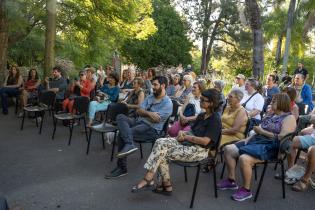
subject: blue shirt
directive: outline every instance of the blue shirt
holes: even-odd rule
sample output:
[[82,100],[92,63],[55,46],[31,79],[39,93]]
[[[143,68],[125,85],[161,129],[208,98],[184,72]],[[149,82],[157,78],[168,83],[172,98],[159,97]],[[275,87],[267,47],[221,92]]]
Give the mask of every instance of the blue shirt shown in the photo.
[[161,118],[160,122],[156,123],[151,122],[151,121],[144,117],[139,117],[139,121],[141,121],[149,125],[158,131],[159,131],[163,130],[163,126],[166,121],[172,113],[173,106],[172,103],[171,99],[167,96],[165,96],[158,102],[156,102],[156,99],[152,93],[151,95],[147,96],[141,104],[140,107],[141,108],[147,111],[160,113],[159,114]]
[[118,86],[111,87],[110,88],[108,84],[105,84],[104,86],[100,88],[100,92],[101,91],[107,94],[109,98],[110,101],[113,102],[117,102],[119,96],[119,92],[120,90]]

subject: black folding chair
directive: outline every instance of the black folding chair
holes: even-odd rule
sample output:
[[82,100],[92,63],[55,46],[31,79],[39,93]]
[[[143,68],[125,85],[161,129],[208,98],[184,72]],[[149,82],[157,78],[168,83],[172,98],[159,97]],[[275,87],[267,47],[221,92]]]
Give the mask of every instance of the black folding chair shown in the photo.
[[173,99],[172,98],[173,110],[171,116],[170,115],[171,123],[172,123],[178,120],[178,111],[180,106],[181,106],[179,102],[177,100]]
[[23,130],[25,117],[26,113],[32,112],[30,113],[35,113],[36,126],[38,127],[38,117],[41,117],[40,127],[39,132],[39,134],[41,134],[43,122],[44,121],[45,111],[47,111],[51,112],[53,109],[55,101],[56,94],[54,92],[50,91],[44,91],[46,92],[41,92],[39,96],[39,101],[37,105],[27,106],[26,105],[23,109],[23,115],[21,125],[21,130]]
[[138,137],[134,137],[133,141],[139,144],[140,146],[140,154],[142,160],[143,158],[143,153],[142,144],[151,143],[151,150],[155,142],[158,138],[163,138],[167,136],[169,123],[170,119],[170,116],[166,121],[163,126],[163,130],[161,132],[157,137],[153,137],[145,139],[145,140],[137,138]]
[[73,127],[76,120],[78,121],[82,119],[84,124],[85,133],[86,139],[88,142],[88,137],[86,123],[86,115],[88,111],[89,103],[90,101],[88,97],[83,96],[79,96],[74,98],[74,101],[73,110],[75,110],[75,114],[71,113],[58,113],[53,115],[53,123],[54,127],[53,130],[52,139],[54,139],[57,126],[57,121],[60,120],[63,122],[67,122],[67,126],[69,127],[69,136],[68,145],[71,145],[72,134],[73,132]]
[[123,114],[127,115],[128,113],[128,108],[125,104],[119,103],[111,103],[110,105],[109,103],[107,110],[105,114],[105,119],[101,125],[97,126],[93,126],[90,128],[88,141],[86,153],[88,156],[89,151],[92,134],[93,131],[100,133],[101,133],[102,137],[103,149],[105,149],[104,137],[104,133],[114,132],[114,140],[112,144],[111,162],[113,160],[114,150],[116,142],[117,134],[118,129],[116,125],[116,118],[118,114]]
[[179,166],[184,167],[185,182],[187,182],[187,167],[192,168],[192,167],[197,168],[197,170],[194,184],[192,198],[191,196],[190,208],[192,208],[194,204],[195,196],[198,184],[200,171],[201,167],[206,166],[211,166],[212,168],[213,174],[214,194],[216,199],[217,197],[217,187],[216,176],[217,156],[218,152],[220,143],[221,141],[221,132],[215,146],[209,151],[214,151],[214,155],[210,157],[208,157],[200,161],[191,162],[187,162],[175,160],[171,160],[169,161]]
[[255,195],[254,200],[255,203],[257,201],[260,190],[263,180],[267,166],[270,163],[280,164],[281,166],[281,171],[282,189],[282,196],[284,200],[285,198],[285,184],[284,180],[285,178],[284,165],[284,161],[286,157],[285,153],[282,151],[281,150],[281,144],[289,139],[292,139],[293,137],[296,133],[294,132],[288,134],[280,140],[279,139],[280,143],[278,154],[276,159],[272,160],[267,160],[260,163],[256,163],[255,165],[262,164],[264,165],[263,169],[259,182]]

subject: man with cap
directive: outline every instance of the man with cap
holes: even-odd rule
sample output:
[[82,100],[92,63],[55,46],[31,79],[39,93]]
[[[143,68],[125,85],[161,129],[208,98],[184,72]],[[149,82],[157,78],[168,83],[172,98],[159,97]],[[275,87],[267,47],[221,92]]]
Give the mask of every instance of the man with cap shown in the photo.
[[235,84],[233,85],[233,89],[236,88],[240,89],[243,93],[245,95],[247,95],[247,93],[245,89],[245,76],[242,74],[238,74],[235,78]]

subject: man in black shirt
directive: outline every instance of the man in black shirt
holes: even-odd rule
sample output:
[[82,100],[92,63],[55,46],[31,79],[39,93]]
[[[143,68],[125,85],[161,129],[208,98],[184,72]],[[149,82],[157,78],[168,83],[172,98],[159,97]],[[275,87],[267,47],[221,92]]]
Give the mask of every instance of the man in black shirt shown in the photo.
[[304,68],[304,64],[301,62],[298,63],[298,68],[294,71],[294,75],[299,74],[303,74],[305,76],[305,80],[307,80],[308,76],[308,71]]

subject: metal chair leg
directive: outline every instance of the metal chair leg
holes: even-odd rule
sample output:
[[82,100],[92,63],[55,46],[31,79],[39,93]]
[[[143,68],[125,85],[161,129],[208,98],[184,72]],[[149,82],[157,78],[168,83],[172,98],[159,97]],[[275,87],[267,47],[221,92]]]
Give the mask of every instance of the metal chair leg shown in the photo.
[[105,142],[104,137],[104,133],[102,132],[101,134],[102,138],[102,144],[104,150],[105,148]]
[[223,164],[220,177],[222,179],[224,175],[226,165],[224,161]]
[[140,151],[141,159],[143,159],[143,153],[142,148],[142,144],[140,142]]
[[22,119],[21,126],[20,130],[23,130],[24,126],[25,115],[26,113],[24,109],[23,111],[23,115]]
[[257,181],[257,165],[255,163],[254,167],[254,171],[255,181]]
[[72,145],[71,144],[72,135],[73,131],[73,127],[74,121],[70,120],[69,123],[69,130],[70,134],[69,137],[68,146]]
[[187,175],[187,169],[184,165],[184,172],[185,182],[188,182]]
[[196,192],[199,179],[200,169],[200,165],[198,165],[197,170],[195,181],[193,191],[192,197],[191,199],[190,208],[194,207],[193,206]]
[[112,163],[114,154],[116,142],[117,131],[115,131],[114,140],[112,144],[112,149],[110,162],[111,161]]
[[85,117],[83,117],[84,128],[85,130],[86,141],[88,142],[88,138],[90,138],[88,136],[86,122]]
[[42,130],[43,123],[44,119],[45,111],[43,111],[41,115],[41,119],[42,117],[40,124],[39,134],[41,134]]
[[284,168],[284,164],[282,160],[281,161],[280,163],[281,167],[282,181],[282,192],[283,198],[284,200],[286,195],[285,192],[285,179],[284,181],[285,177],[284,179],[285,175]]
[[215,164],[211,165],[214,166],[212,168],[213,172],[213,176],[214,188],[215,198],[217,198],[218,197],[217,188],[216,173],[216,165]]
[[261,176],[257,190],[255,195],[254,202],[256,202],[258,197],[259,192],[263,181],[264,176],[266,169],[268,163],[266,162],[265,161],[263,171]]
[[57,120],[53,115],[53,123],[54,127],[52,136],[52,140],[54,140],[56,130],[57,124]]
[[117,131],[115,131],[114,141],[113,142],[112,149],[112,153],[110,157],[110,161],[113,162],[115,150],[116,143]]
[[299,159],[301,151],[300,148],[297,153],[296,157],[294,161],[294,164],[296,164],[298,159]]
[[92,133],[92,129],[90,129],[88,141],[87,146],[86,155],[88,155],[90,146],[91,139]]
[[35,112],[35,115],[36,127],[38,127],[38,112]]

